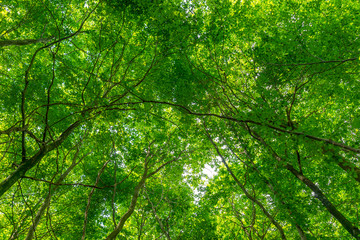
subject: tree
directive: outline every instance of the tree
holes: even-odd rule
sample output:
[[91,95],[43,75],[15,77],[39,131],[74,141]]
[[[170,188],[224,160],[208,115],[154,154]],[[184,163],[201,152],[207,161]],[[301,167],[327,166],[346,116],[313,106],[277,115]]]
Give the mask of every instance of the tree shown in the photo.
[[[358,208],[360,175],[359,154],[360,101],[359,62],[359,7],[356,1],[213,1],[186,1],[172,0],[150,1],[133,0],[125,1],[103,0],[86,2],[75,0],[18,1],[6,1],[1,4],[0,41],[0,118],[1,157],[0,202],[0,237],[6,239],[235,239],[316,239],[326,237],[360,239]],[[203,171],[208,165],[215,169],[215,175],[206,178]]]

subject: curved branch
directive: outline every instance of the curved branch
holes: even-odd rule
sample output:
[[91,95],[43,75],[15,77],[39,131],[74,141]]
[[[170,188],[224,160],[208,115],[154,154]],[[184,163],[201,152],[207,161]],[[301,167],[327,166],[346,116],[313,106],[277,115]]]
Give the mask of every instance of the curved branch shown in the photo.
[[24,162],[9,176],[3,181],[0,184],[0,197],[12,187],[20,178],[24,176],[26,172],[32,168],[38,163],[39,163],[44,156],[49,152],[53,150],[62,144],[65,139],[74,131],[74,129],[80,125],[81,121],[76,121],[63,132],[58,139],[51,143],[43,146],[40,149],[34,156]]
[[207,137],[214,147],[218,155],[225,166],[227,170],[234,180],[244,193],[248,199],[249,199],[257,205],[259,206],[259,207],[265,215],[278,230],[282,239],[286,239],[283,228],[281,226],[271,215],[265,208],[261,202],[260,202],[250,194],[249,193],[244,186],[235,175],[226,162],[225,158],[224,158],[215,142],[214,142],[206,129],[205,129]]
[[138,96],[136,96],[142,100],[143,103],[154,103],[167,105],[180,108],[190,115],[201,116],[205,116],[214,117],[231,121],[239,123],[251,123],[255,125],[267,127],[280,132],[294,135],[301,136],[314,140],[322,142],[336,146],[356,153],[360,153],[360,149],[351,147],[347,145],[328,139],[318,137],[301,132],[297,132],[284,129],[271,125],[264,123],[259,122],[248,119],[237,119],[233,117],[230,116],[220,115],[212,113],[200,113],[194,112],[188,108],[184,106],[178,104],[161,101],[147,100],[142,99]]

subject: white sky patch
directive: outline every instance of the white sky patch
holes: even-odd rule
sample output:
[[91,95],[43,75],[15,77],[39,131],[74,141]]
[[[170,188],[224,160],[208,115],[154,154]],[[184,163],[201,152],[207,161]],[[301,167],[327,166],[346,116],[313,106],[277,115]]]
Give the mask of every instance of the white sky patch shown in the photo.
[[218,172],[217,168],[213,167],[212,168],[209,164],[205,164],[205,165],[203,169],[202,173],[208,177],[204,178],[206,177],[202,177],[202,179],[206,179],[206,186],[208,182],[208,180],[209,180],[213,178],[217,173]]
[[210,166],[209,164],[205,164],[204,169],[203,167],[201,179],[203,183],[198,186],[198,188],[193,188],[194,193],[196,197],[195,198],[195,203],[198,203],[203,196],[204,192],[201,191],[200,193],[199,189],[202,188],[206,188],[209,183],[210,180],[218,173],[218,169],[215,167]]
[[[209,164],[205,164],[200,174],[198,174],[194,173],[190,166],[184,166],[184,171],[182,175],[183,179],[183,181],[187,183],[188,185],[192,190],[194,194],[194,203],[197,204],[203,196],[204,192],[205,193],[203,189],[205,189],[209,183],[218,173],[218,168],[221,164],[221,160],[217,158],[215,158]],[[196,176],[200,178],[202,183],[200,184],[196,187],[192,184],[190,179],[192,178],[196,178]]]

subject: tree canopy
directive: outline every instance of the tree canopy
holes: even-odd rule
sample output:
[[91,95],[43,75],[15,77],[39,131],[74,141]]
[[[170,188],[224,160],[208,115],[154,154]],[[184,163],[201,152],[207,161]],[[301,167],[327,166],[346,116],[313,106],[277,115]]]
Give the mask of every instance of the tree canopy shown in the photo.
[[360,4],[354,0],[288,0],[215,0],[101,0],[91,1],[69,0],[5,0],[0,3],[0,158],[0,239],[302,239],[360,239],[360,131]]

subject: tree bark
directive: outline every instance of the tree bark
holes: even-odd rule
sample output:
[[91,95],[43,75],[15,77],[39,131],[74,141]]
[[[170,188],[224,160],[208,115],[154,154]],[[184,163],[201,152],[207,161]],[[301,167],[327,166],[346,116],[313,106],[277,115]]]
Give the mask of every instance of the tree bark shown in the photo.
[[305,177],[302,173],[298,171],[291,165],[287,163],[266,143],[264,139],[255,132],[250,129],[248,130],[255,134],[254,138],[261,142],[270,152],[278,162],[286,163],[285,168],[288,170],[306,185],[315,193],[315,197],[319,199],[323,205],[329,212],[332,216],[336,218],[340,223],[355,239],[360,240],[360,230],[356,227],[343,215],[336,208],[328,199],[322,192],[319,187],[316,186],[312,181]]
[[296,213],[294,214],[292,212],[287,205],[278,191],[276,191],[273,185],[270,180],[263,176],[252,160],[247,150],[245,148],[244,151],[248,159],[249,159],[251,164],[247,164],[247,163],[241,160],[241,159],[229,145],[227,142],[227,144],[229,149],[234,156],[239,160],[243,162],[247,166],[252,169],[255,170],[263,181],[268,187],[276,197],[280,199],[280,203],[286,208],[292,220],[291,223],[294,225],[298,232],[301,240],[305,240],[307,239],[305,234],[301,227],[297,222],[295,217],[293,217],[293,215],[297,215]]
[[128,218],[132,215],[135,209],[139,195],[141,189],[144,187],[146,180],[154,175],[167,165],[180,159],[182,152],[175,158],[164,163],[155,170],[151,172],[148,175],[148,172],[151,167],[152,166],[148,166],[149,162],[150,152],[150,146],[156,141],[152,141],[149,145],[149,151],[145,160],[144,172],[140,181],[135,188],[133,194],[131,202],[129,207],[127,211],[121,218],[118,224],[112,232],[107,236],[105,240],[110,240],[115,239],[118,234],[119,234]]
[[54,38],[52,37],[49,38],[33,39],[14,40],[6,40],[0,41],[0,47],[11,46],[19,46],[28,45],[36,43],[45,43],[50,41]]
[[118,234],[119,234],[128,218],[131,216],[135,209],[140,190],[141,190],[144,185],[147,178],[147,169],[146,167],[142,177],[140,181],[137,185],[134,190],[132,199],[129,207],[127,211],[121,218],[118,224],[115,228],[106,238],[106,240],[108,240],[115,239]]
[[49,152],[53,150],[62,144],[63,141],[72,133],[75,128],[79,126],[81,122],[77,121],[74,123],[63,132],[59,138],[52,143],[44,146],[32,157],[24,162],[9,176],[3,181],[0,184],[0,197],[12,187],[20,178],[24,176],[26,172],[32,168],[38,163],[39,163],[44,156]]
[[206,133],[210,141],[214,147],[221,160],[225,166],[227,170],[237,184],[242,190],[246,196],[248,198],[252,201],[257,205],[258,205],[265,215],[278,230],[280,234],[281,238],[281,239],[286,240],[286,236],[285,236],[283,228],[281,226],[271,215],[265,208],[262,203],[257,200],[257,199],[250,195],[243,184],[241,184],[237,177],[234,174],[226,162],[225,159],[222,154],[221,154],[219,149],[207,131],[206,132]]
[[360,230],[351,223],[343,214],[339,212],[336,208],[328,199],[322,192],[319,187],[316,186],[312,181],[307,178],[293,167],[292,165],[288,164],[287,163],[286,167],[291,173],[304,183],[315,193],[315,197],[319,199],[323,205],[341,224],[355,239],[360,240]]

